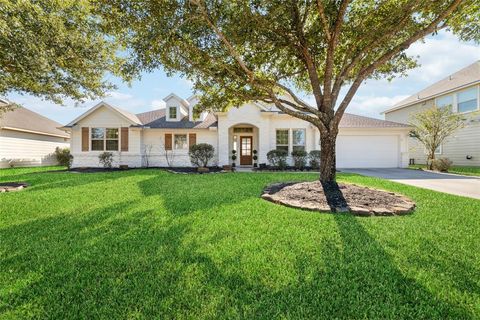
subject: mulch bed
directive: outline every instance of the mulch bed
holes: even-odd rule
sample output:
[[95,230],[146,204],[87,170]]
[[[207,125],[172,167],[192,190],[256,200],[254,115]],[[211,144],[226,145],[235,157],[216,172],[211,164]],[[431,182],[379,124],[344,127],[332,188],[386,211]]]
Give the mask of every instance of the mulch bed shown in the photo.
[[[73,168],[67,171],[75,173],[93,173],[114,172],[132,170],[158,169],[166,170],[172,173],[191,174],[201,174],[196,167],[142,167],[120,168],[116,167],[112,168],[92,167],[76,167],[78,168]],[[213,173],[226,172],[220,167],[208,167],[209,171],[204,173]]]
[[208,167],[208,172],[199,172],[198,168],[194,167],[169,167],[164,169],[172,173],[187,174],[200,174],[215,173],[219,173],[228,172],[219,167]]
[[347,207],[339,208],[331,207],[328,202],[322,186],[318,180],[313,182],[303,182],[279,183],[270,185],[265,188],[262,195],[263,199],[290,207],[298,208],[306,210],[324,212],[349,212],[355,215],[364,216],[388,216],[403,215],[411,213],[415,208],[415,203],[407,197],[391,192],[368,188],[351,184],[339,184],[340,191],[346,201]]
[[19,191],[29,186],[30,185],[24,182],[7,182],[5,183],[0,183],[0,193],[7,192]]

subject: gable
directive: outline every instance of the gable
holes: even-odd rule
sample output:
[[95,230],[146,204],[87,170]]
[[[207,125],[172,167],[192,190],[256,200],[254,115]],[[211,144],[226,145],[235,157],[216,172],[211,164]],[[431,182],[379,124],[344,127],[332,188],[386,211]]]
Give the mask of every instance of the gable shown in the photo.
[[109,108],[106,106],[101,106],[92,112],[81,119],[76,123],[79,126],[83,126],[92,127],[96,126],[103,127],[113,126],[114,127],[126,127],[131,125],[131,122],[126,119],[118,112],[113,109]]

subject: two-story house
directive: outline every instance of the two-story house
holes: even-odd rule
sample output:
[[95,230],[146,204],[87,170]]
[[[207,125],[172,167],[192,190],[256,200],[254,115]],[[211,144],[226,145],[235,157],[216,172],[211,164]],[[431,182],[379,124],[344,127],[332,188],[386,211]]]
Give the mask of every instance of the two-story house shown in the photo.
[[[455,165],[474,166],[480,166],[480,111],[480,67],[480,61],[477,61],[472,64],[435,83],[415,94],[398,103],[388,110],[384,111],[386,120],[403,123],[408,123],[412,115],[428,108],[451,106],[453,111],[464,115],[466,120],[465,127],[457,131],[445,140],[443,144],[438,148],[436,157],[443,157],[451,159]],[[410,158],[414,159],[415,163],[425,164],[426,160],[426,155],[425,150],[415,138],[409,138],[409,148]]]

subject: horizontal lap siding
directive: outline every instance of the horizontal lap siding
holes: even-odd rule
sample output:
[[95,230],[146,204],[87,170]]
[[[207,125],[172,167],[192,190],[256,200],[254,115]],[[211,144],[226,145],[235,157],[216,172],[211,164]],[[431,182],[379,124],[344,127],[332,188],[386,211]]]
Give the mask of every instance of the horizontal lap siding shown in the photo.
[[56,148],[56,147],[65,148],[69,148],[69,143],[63,138],[27,133],[8,130],[0,130],[0,167],[9,167],[9,160],[15,159],[14,163],[15,166],[29,166],[50,165],[57,164],[53,154]]

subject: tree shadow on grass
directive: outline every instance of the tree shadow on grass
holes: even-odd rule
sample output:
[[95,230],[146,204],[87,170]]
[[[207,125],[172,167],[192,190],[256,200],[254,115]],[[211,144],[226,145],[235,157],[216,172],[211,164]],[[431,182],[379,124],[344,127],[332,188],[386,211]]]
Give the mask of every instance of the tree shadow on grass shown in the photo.
[[[252,251],[246,243],[238,242],[238,250],[227,256],[221,254],[222,241],[216,242],[214,234],[198,239],[190,228],[195,216],[166,215],[156,209],[157,203],[128,201],[83,213],[39,219],[4,228],[0,234],[0,276],[5,287],[0,291],[0,314],[6,316],[30,316],[40,318],[256,318],[264,319],[289,318],[471,318],[470,314],[461,308],[441,300],[413,279],[405,277],[382,247],[369,235],[356,218],[346,215],[332,215],[338,231],[337,237],[317,244],[322,249],[313,257],[300,249],[290,259],[279,265],[267,260],[253,267],[242,263],[246,254],[254,259],[270,249],[279,253],[292,248],[284,245],[291,236],[279,233],[258,236],[279,238],[278,246],[266,248],[264,242],[258,244],[259,251]],[[269,285],[278,275],[273,268],[280,268],[293,263],[294,270],[284,269],[288,281],[279,287]],[[193,209],[208,209],[213,207],[197,205]],[[252,268],[259,272],[252,275]],[[336,232],[334,228],[324,232]]]

